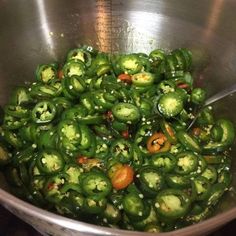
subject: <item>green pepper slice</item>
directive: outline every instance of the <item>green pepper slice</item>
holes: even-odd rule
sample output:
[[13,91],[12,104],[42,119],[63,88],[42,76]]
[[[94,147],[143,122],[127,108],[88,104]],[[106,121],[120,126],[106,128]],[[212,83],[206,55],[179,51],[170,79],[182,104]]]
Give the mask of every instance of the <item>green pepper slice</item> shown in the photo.
[[206,125],[213,125],[214,123],[214,117],[213,112],[211,107],[208,106],[204,108],[203,109],[200,113],[197,118],[196,123],[197,124],[201,126]]
[[200,153],[202,150],[200,146],[200,145],[196,139],[193,139],[195,138],[191,136],[186,132],[182,130],[179,130],[177,133],[177,137],[179,141],[186,149],[196,152]]
[[82,48],[77,48],[70,50],[67,55],[67,61],[73,60],[74,61],[82,61],[86,66],[90,66],[92,61],[92,58],[90,53],[84,49]]
[[170,221],[178,219],[185,216],[188,212],[191,204],[191,202],[189,198],[183,191],[176,189],[164,189],[158,193],[154,201],[155,210],[160,217],[162,217],[163,221]]
[[57,69],[55,65],[56,64],[42,64],[44,65],[39,65],[36,70],[36,78],[37,80],[46,84],[48,84],[54,80],[55,78],[56,80],[57,74]]
[[23,183],[21,177],[20,177],[18,168],[13,166],[8,166],[5,170],[5,175],[6,179],[11,186],[18,187],[22,187],[23,185]]
[[[102,75],[102,74],[107,72],[107,68],[109,68],[106,66],[109,66],[109,61],[107,55],[104,53],[99,53],[93,61],[92,59],[91,65],[88,69],[87,74],[90,76],[98,75],[96,76]],[[104,66],[106,67],[103,67]],[[110,71],[110,68],[109,69]]]
[[223,183],[217,183],[213,185],[212,185],[210,189],[210,192],[207,199],[205,201],[207,206],[212,206],[216,205],[219,201],[219,200],[222,196],[226,190],[226,185]]
[[46,174],[51,174],[61,172],[59,171],[63,170],[65,164],[64,159],[60,153],[54,150],[44,150],[38,155],[37,160],[37,166],[39,169],[41,171]]
[[84,198],[82,209],[85,213],[92,214],[97,214],[95,215],[102,213],[106,208],[107,202],[106,198],[101,198],[97,199],[92,197],[93,196],[86,196],[88,197]]
[[136,221],[132,221],[131,224],[134,226],[135,230],[147,231],[145,230],[149,227],[148,226],[152,224],[153,225],[157,225],[159,220],[157,215],[155,211],[153,206],[151,205],[150,213],[149,214],[146,218]]
[[81,167],[75,164],[66,164],[63,171],[68,175],[67,179],[68,183],[78,184],[80,181],[81,174],[85,171],[81,168]]
[[99,172],[95,172],[89,171],[91,172],[84,173],[81,178],[81,186],[84,194],[89,197],[96,197],[97,199],[101,199],[105,197],[111,192],[112,188],[111,182],[110,181],[106,176],[105,174]]
[[78,216],[82,215],[81,214],[84,201],[85,197],[81,194],[76,191],[70,191],[69,196],[70,202],[71,200],[71,205],[73,206],[75,214]]
[[157,224],[151,223],[148,224],[147,223],[145,229],[144,227],[144,232],[153,233],[159,233],[163,231],[161,226]]
[[43,149],[45,149],[56,148],[59,137],[58,136],[56,127],[53,127],[53,128],[40,133],[39,135],[37,145],[38,143],[38,148],[42,150]]
[[55,208],[58,213],[65,216],[72,217],[76,217],[75,213],[74,215],[74,210],[72,204],[71,206],[71,201],[67,195],[65,196],[63,196],[61,200],[57,203],[55,203]]
[[157,94],[166,94],[172,92],[174,92],[176,90],[176,86],[174,82],[171,80],[164,80],[160,82],[157,86]]
[[16,117],[6,114],[5,115],[3,121],[3,127],[7,128],[9,130],[16,130],[20,128],[25,125],[26,125],[26,124],[28,120],[28,118],[20,118]]
[[55,118],[56,114],[56,108],[52,102],[48,101],[42,101],[38,103],[37,103],[33,109],[32,112],[32,118],[35,123],[40,124],[48,123],[52,121]]
[[132,161],[132,148],[133,148],[131,143],[127,140],[123,139],[118,139],[113,142],[110,147],[110,152],[112,156],[122,163],[130,163],[128,162]]
[[91,140],[90,146],[86,149],[79,149],[79,153],[83,156],[88,157],[93,157],[95,155],[96,147],[96,140],[97,139],[93,138]]
[[141,167],[137,172],[136,177],[137,185],[140,190],[145,196],[150,197],[155,197],[158,192],[164,187],[165,182],[163,174],[157,169],[155,167],[149,166],[143,166],[145,167]]
[[129,123],[133,124],[131,123],[137,122],[140,118],[140,114],[139,110],[135,105],[128,103],[119,103],[113,106],[115,107],[112,108],[112,112],[115,117],[116,118],[121,121],[124,122]]
[[64,95],[70,99],[72,97],[77,98],[85,91],[87,86],[85,82],[84,78],[80,77],[76,75],[72,75],[71,77],[64,77],[61,82]]
[[206,96],[206,91],[204,89],[200,88],[194,88],[191,93],[191,102],[193,102],[193,103],[198,105],[203,104],[204,100],[205,102]]
[[195,185],[196,193],[197,193],[196,200],[205,200],[208,196],[210,193],[210,185],[211,185],[208,179],[202,176],[200,176],[196,177],[193,181],[194,187]]
[[137,55],[133,54],[129,54],[131,55],[125,55],[121,56],[117,65],[118,69],[122,72],[120,73],[135,74],[141,71],[142,67],[142,63],[140,59]]
[[151,157],[151,161],[150,159],[151,164],[157,168],[162,172],[166,173],[170,172],[176,167],[177,161],[175,156],[169,153],[159,153],[152,156]]
[[2,131],[0,127],[1,135],[6,142],[16,149],[16,150],[21,148],[23,146],[23,142],[20,138],[16,133],[6,129],[2,129]]
[[177,92],[170,92],[161,96],[158,103],[158,109],[161,114],[166,118],[170,118],[175,116],[179,114],[183,109],[183,101]]
[[176,55],[170,54],[166,56],[165,61],[165,75],[168,79],[170,78],[174,78],[179,77],[184,75],[184,69],[180,62],[177,57],[174,56]]
[[37,145],[33,145],[31,146],[30,146],[24,149],[17,152],[13,155],[13,159],[12,160],[15,166],[16,164],[16,166],[22,163],[27,163],[33,160],[35,155],[35,146]]
[[90,147],[92,141],[90,140],[93,138],[90,130],[87,125],[83,124],[79,124],[78,126],[80,130],[80,132],[81,138],[80,143],[78,147],[80,149],[86,149]]
[[181,152],[176,156],[177,160],[176,166],[175,168],[175,172],[178,174],[185,175],[190,173],[196,170],[198,165],[198,156],[191,152]]
[[61,91],[51,85],[46,84],[34,83],[36,84],[32,84],[32,86],[28,89],[30,93],[30,97],[34,98],[35,99],[45,99],[52,98],[56,97],[60,95]]
[[117,130],[118,132],[123,131],[129,130],[128,129],[128,125],[126,123],[122,122],[119,121],[115,119],[112,123],[111,125],[113,129]]
[[217,179],[217,172],[215,167],[210,165],[209,164],[201,175],[202,176],[208,179],[211,184],[214,184]]
[[210,133],[212,140],[217,142],[220,141],[223,135],[223,130],[220,126],[215,124],[215,126],[214,124],[210,131]]
[[72,105],[71,101],[70,101],[67,99],[63,97],[56,97],[52,99],[52,101],[54,104],[56,108],[57,112],[59,115],[62,114],[63,111],[70,108]]
[[165,179],[169,187],[175,189],[185,189],[190,186],[190,179],[188,175],[184,176],[185,175],[172,174],[170,173],[166,175]]
[[19,118],[25,118],[29,117],[30,112],[29,109],[22,107],[24,106],[14,105],[6,105],[4,109],[5,113],[11,116]]
[[189,213],[186,217],[186,222],[189,223],[196,223],[201,221],[205,219],[210,214],[212,210],[211,208],[207,206],[203,207],[198,205],[196,207],[196,204],[193,208],[192,212]]
[[107,203],[106,208],[103,213],[103,217],[108,221],[108,223],[112,224],[116,224],[120,221],[122,216],[121,215],[121,211],[114,205],[110,203]]
[[221,127],[222,131],[223,131],[222,133],[221,140],[218,142],[210,142],[203,147],[203,149],[204,153],[208,153],[221,152],[225,150],[233,143],[235,136],[235,131],[234,126],[232,122],[226,119],[220,119],[216,121],[217,126]]
[[60,137],[60,141],[61,139],[63,142],[63,138],[65,138],[72,142],[77,144],[80,143],[81,139],[81,135],[79,127],[77,123],[78,122],[76,122],[72,120],[68,119],[66,120],[62,120],[58,125],[58,133]]
[[64,196],[64,195],[65,194],[60,191],[65,184],[66,183],[67,175],[63,173],[59,173],[50,177],[49,177],[45,183],[43,190],[43,193],[47,201],[48,201],[55,204],[59,203]]
[[31,176],[31,182],[30,184],[34,191],[35,190],[39,191],[41,192],[44,188],[45,182],[46,184],[46,180],[45,176],[41,175],[36,175],[38,176]]
[[96,137],[96,144],[95,157],[100,158],[98,159],[103,159],[105,160],[109,153],[109,145],[101,138],[100,137]]
[[173,55],[174,55],[178,62],[178,67],[179,67],[186,71],[190,70],[192,63],[192,55],[191,51],[185,48],[178,48],[180,49],[176,49],[170,53]]
[[130,78],[132,78],[132,82],[134,85],[139,87],[139,86],[143,87],[152,85],[154,82],[154,75],[148,72],[141,72],[136,74],[135,74]]
[[[94,102],[96,106],[97,104],[97,106],[102,108],[106,110],[109,109],[111,109],[113,107],[113,103],[105,99],[105,93],[102,91],[97,90],[94,95]],[[96,110],[96,107],[95,108]]]
[[191,179],[192,177],[192,179],[197,176],[202,174],[205,170],[207,166],[207,164],[203,157],[202,156],[198,154],[198,161],[197,168],[193,171],[188,174]]
[[229,187],[231,183],[232,179],[232,173],[229,172],[229,170],[221,170],[218,175],[217,182],[218,180],[218,184],[219,183],[225,184],[226,187]]
[[90,125],[99,124],[103,122],[104,120],[104,116],[97,113],[92,114],[94,115],[86,115],[88,116],[78,118],[78,120],[81,124]]
[[124,210],[128,217],[132,218],[130,219],[141,220],[145,218],[149,215],[150,211],[150,207],[149,204],[145,204],[141,197],[136,193],[128,193],[123,197],[122,204]]
[[62,118],[64,119],[68,119],[78,121],[80,121],[80,119],[87,116],[88,114],[88,110],[84,106],[79,104],[65,110],[62,114]]
[[165,59],[165,54],[164,50],[160,49],[154,49],[154,50],[150,52],[149,57],[151,59],[154,61],[161,61]]
[[63,69],[63,73],[64,77],[70,77],[74,75],[81,77],[82,76],[85,74],[85,67],[83,62],[81,61],[69,60],[71,61],[69,61],[64,65],[62,71]]
[[132,153],[132,165],[136,170],[136,168],[138,169],[143,165],[144,161],[144,159],[142,154],[140,150],[136,144],[133,144]]
[[138,147],[143,155],[148,155],[149,152],[148,151],[146,147],[147,141],[149,137],[153,134],[153,131],[154,127],[158,129],[158,127],[155,127],[155,124],[149,123],[144,123],[146,124],[141,124],[138,129],[135,135],[134,139],[135,143]]
[[14,105],[19,106],[26,104],[28,104],[30,101],[31,100],[29,95],[28,90],[26,87],[16,87],[11,95],[10,100],[10,104]]

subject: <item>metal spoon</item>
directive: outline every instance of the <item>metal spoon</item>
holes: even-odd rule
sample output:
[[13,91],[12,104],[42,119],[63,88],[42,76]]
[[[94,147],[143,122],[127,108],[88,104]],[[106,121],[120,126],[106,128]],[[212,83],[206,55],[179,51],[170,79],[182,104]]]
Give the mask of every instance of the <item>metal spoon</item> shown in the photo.
[[196,120],[198,116],[204,107],[210,105],[219,100],[223,98],[236,92],[236,84],[233,84],[233,85],[223,90],[222,90],[214,95],[207,99],[195,115],[195,117],[190,124],[187,129],[188,130],[192,127]]

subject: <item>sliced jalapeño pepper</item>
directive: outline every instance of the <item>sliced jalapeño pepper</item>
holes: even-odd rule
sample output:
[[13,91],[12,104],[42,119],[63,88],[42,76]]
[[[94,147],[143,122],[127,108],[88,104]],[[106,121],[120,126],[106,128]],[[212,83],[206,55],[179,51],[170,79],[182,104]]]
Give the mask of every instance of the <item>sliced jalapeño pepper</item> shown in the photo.
[[132,83],[136,86],[148,86],[153,84],[154,83],[154,79],[155,79],[153,74],[146,72],[139,72],[141,73],[134,74],[132,77]]
[[70,77],[74,75],[81,77],[82,76],[85,74],[85,67],[83,62],[81,61],[71,60],[67,62],[63,67],[63,73],[64,77]]
[[122,72],[125,73],[130,74],[134,74],[140,72],[142,68],[142,63],[138,56],[133,54],[129,55],[126,55],[122,56],[117,64],[118,69]]
[[179,114],[183,109],[183,101],[179,95],[178,93],[174,92],[169,92],[171,93],[167,93],[161,96],[158,104],[158,108],[161,114],[166,118],[170,118],[175,116]]
[[115,158],[122,163],[127,163],[131,161],[132,161],[132,148],[133,148],[131,143],[127,140],[123,139],[119,139],[115,141],[111,144],[110,151],[110,152],[114,159]]
[[203,103],[205,101],[206,97],[206,91],[204,89],[200,88],[194,88],[191,93],[191,101],[196,104],[198,105]]
[[64,160],[61,154],[54,150],[45,150],[41,152],[37,158],[37,166],[40,170],[41,171],[46,174],[58,173],[59,172],[64,168]]
[[42,102],[37,103],[33,109],[32,112],[32,118],[34,122],[39,124],[48,123],[52,121],[55,118],[56,114],[56,108],[53,103],[52,103],[49,101],[40,101]]
[[140,113],[138,109],[135,105],[128,103],[119,103],[115,105],[114,106],[112,109],[113,115],[119,120],[123,122],[130,123],[137,122],[140,118]]
[[37,80],[46,84],[48,84],[54,80],[55,78],[56,80],[57,73],[57,69],[55,65],[56,64],[42,64],[44,65],[39,65],[36,70],[36,78]]
[[145,196],[152,197],[156,196],[156,195],[164,186],[165,181],[163,175],[159,170],[154,167],[149,166],[145,166],[141,168],[140,168],[137,173],[136,176],[137,181],[137,185],[140,190]]
[[10,104],[15,105],[19,105],[28,104],[30,101],[30,97],[28,91],[26,87],[17,87],[13,92],[11,96],[10,103]]
[[197,140],[196,140],[192,137],[186,132],[182,130],[181,130],[177,132],[177,137],[181,144],[185,146],[186,148],[186,149],[200,153],[202,149],[201,149],[200,145]]
[[140,220],[145,218],[149,215],[150,211],[150,206],[147,204],[145,204],[138,194],[134,193],[127,193],[129,194],[125,195],[122,201],[123,208],[125,212],[130,218],[131,219]]
[[217,152],[215,153],[223,151],[230,145],[231,145],[234,139],[235,135],[235,130],[233,125],[232,122],[226,119],[219,119],[216,123],[222,130],[222,134],[221,138],[219,142],[211,142],[211,141],[203,147],[203,151],[206,153],[213,152],[211,153]]
[[91,54],[86,50],[82,48],[76,48],[71,50],[70,50],[67,55],[67,61],[73,60],[74,61],[82,61],[86,66],[90,66],[91,65],[92,57],[91,59]]
[[175,168],[177,161],[175,156],[169,153],[163,152],[164,153],[159,153],[152,156],[151,155],[151,160],[150,160],[152,165],[159,169],[161,172],[165,172],[166,173],[171,171]]
[[98,199],[101,199],[105,197],[111,192],[112,186],[110,181],[104,174],[97,172],[93,172],[91,171],[84,174],[83,175],[81,181],[81,186],[84,194],[89,197],[93,197],[92,196]]
[[4,110],[6,114],[10,115],[11,116],[21,118],[25,118],[29,117],[30,111],[26,108],[22,107],[24,106],[14,105],[7,105],[9,106],[5,106]]
[[177,174],[181,174],[185,175],[196,170],[198,165],[198,156],[191,152],[181,152],[176,156],[177,160],[176,167],[175,166],[175,171]]
[[166,189],[161,191],[160,191],[157,195],[155,199],[154,205],[158,215],[165,221],[169,221],[179,219],[179,218],[184,216],[188,213],[190,206],[191,202],[189,198],[183,191],[175,189]]

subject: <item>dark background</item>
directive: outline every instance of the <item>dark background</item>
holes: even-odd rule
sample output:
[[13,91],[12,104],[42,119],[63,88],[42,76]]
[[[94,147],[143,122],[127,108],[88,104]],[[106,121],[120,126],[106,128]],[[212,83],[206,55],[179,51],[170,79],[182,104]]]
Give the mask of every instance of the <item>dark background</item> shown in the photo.
[[[22,221],[6,210],[2,207],[0,205],[0,236],[41,236],[41,234],[36,231],[29,225]],[[234,220],[219,230],[208,236],[227,236],[236,235],[236,220]]]

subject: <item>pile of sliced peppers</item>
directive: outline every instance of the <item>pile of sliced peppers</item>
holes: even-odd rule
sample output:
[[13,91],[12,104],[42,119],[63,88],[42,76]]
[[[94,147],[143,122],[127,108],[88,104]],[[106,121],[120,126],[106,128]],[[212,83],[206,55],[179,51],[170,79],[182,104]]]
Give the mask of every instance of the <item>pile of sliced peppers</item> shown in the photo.
[[13,91],[9,102],[4,108],[0,129],[0,166],[14,194],[38,206],[71,218],[104,226],[150,232],[160,232],[174,230],[203,220],[210,215],[224,193],[229,189],[231,182],[231,159],[229,152],[235,136],[233,123],[225,118],[215,118],[212,108],[208,106],[202,110],[194,126],[190,130],[186,129],[195,116],[195,112],[206,99],[206,91],[202,88],[193,86],[192,65],[192,53],[186,48],[177,49],[168,53],[160,49],[156,49],[149,54],[137,53],[122,55],[112,55],[98,51],[88,45],[70,50],[62,66],[56,63],[39,65],[36,70],[36,79],[33,83],[18,87]]

